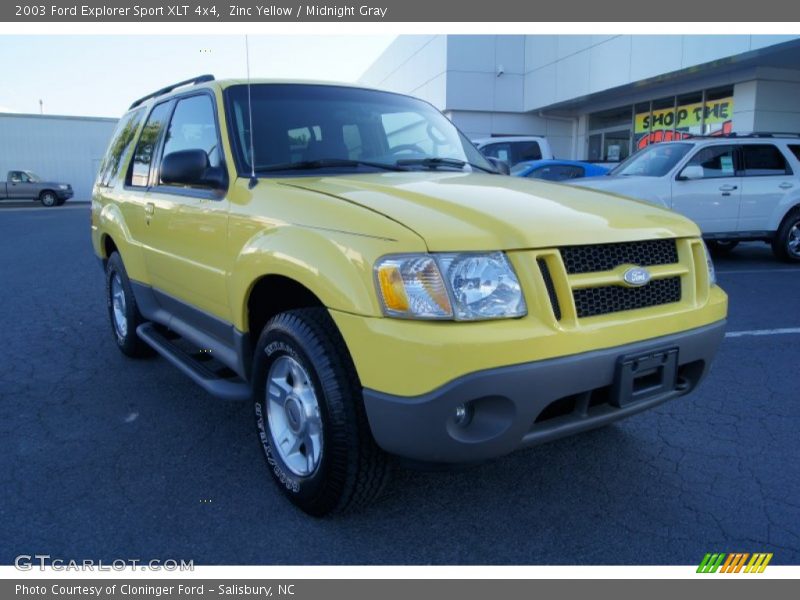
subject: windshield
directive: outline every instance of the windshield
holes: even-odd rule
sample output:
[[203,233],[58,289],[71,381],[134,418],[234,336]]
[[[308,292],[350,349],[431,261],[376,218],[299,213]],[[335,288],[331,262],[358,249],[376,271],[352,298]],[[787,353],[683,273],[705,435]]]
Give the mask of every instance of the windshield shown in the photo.
[[[389,167],[402,170],[419,169],[495,170],[447,118],[429,104],[413,98],[392,93],[326,85],[274,84],[256,84],[251,86],[253,129],[253,150],[256,173],[296,175],[304,170],[326,169],[339,172],[370,171]],[[226,89],[226,106],[233,148],[240,174],[247,175],[252,170],[247,85],[237,85]]]
[[674,143],[668,144],[656,144],[649,146],[633,155],[619,165],[608,174],[616,176],[636,176],[659,177],[663,176],[670,172],[674,167],[687,153],[691,148],[692,144]]
[[30,171],[25,171],[23,177],[23,181],[26,175],[29,182],[40,182],[42,181],[40,177],[34,173]]

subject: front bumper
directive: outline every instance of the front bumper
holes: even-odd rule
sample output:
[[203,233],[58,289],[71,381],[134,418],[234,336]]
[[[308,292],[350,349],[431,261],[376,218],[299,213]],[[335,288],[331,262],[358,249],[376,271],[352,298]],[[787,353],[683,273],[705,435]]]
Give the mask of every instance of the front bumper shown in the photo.
[[55,191],[57,197],[61,200],[65,201],[73,197],[74,193],[71,188],[66,190],[59,189]]
[[[478,461],[503,455],[522,447],[534,445],[600,426],[647,409],[692,391],[705,375],[724,335],[725,320],[702,327],[645,341],[562,357],[485,370],[465,375],[426,394],[412,397],[398,396],[364,388],[364,399],[369,422],[376,441],[387,452],[410,459],[436,463],[457,463]],[[615,385],[620,381],[620,358],[661,352],[666,350],[677,351],[674,377],[658,390],[640,399],[624,403],[618,401]],[[466,426],[458,425],[455,418],[456,408],[465,403],[471,404],[472,418]]]

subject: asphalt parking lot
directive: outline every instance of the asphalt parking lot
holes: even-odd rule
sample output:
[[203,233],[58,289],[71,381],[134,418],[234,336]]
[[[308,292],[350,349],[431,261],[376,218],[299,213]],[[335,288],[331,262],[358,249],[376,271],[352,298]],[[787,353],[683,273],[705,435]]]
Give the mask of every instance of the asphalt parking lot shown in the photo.
[[774,552],[774,564],[800,564],[800,396],[800,269],[775,261],[765,245],[747,244],[717,263],[720,282],[730,295],[729,330],[711,374],[698,392],[607,428],[521,452],[472,469],[440,473],[398,472],[382,500],[364,513],[324,520],[310,519],[285,501],[270,479],[257,443],[249,404],[226,404],[207,395],[161,358],[131,361],[114,348],[104,304],[103,278],[90,249],[88,206],[68,205],[57,209],[0,207],[0,264],[2,268],[0,331],[4,354],[0,383],[0,561],[9,565],[18,554],[44,553],[67,559],[170,558],[213,564],[697,564],[706,552]]

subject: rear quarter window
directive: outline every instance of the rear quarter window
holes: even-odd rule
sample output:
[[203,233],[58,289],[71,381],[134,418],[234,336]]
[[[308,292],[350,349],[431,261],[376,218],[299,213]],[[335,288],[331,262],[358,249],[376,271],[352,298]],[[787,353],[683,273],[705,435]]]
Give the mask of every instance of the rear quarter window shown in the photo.
[[800,161],[800,145],[796,144],[790,144],[788,147],[798,161]]
[[151,164],[160,138],[171,108],[171,101],[166,101],[153,108],[139,137],[133,157],[127,184],[138,187],[143,187],[148,185]]
[[742,152],[744,165],[743,176],[767,176],[793,174],[786,159],[779,149],[775,145],[769,144],[746,144],[742,146]]
[[131,148],[138,128],[144,113],[143,109],[139,109],[122,117],[116,128],[98,174],[97,183],[102,186],[111,187],[117,179],[122,165],[127,158]]
[[542,159],[542,152],[539,143],[534,141],[530,141],[526,142],[515,142],[512,149],[515,161],[518,162],[538,160]]

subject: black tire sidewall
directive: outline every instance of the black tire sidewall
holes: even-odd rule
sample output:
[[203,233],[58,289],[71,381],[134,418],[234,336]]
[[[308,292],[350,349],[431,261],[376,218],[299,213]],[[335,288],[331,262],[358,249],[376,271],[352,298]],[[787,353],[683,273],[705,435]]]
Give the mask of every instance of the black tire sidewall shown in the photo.
[[706,242],[709,250],[712,254],[721,255],[726,255],[733,251],[740,243],[736,240],[710,240]]
[[789,234],[792,228],[796,225],[800,225],[800,209],[795,209],[786,219],[782,226],[778,236],[779,252],[782,258],[788,261],[795,262],[800,262],[800,255],[793,254],[789,248]]
[[[335,510],[339,502],[342,482],[335,475],[334,463],[348,460],[346,445],[340,443],[340,436],[334,434],[335,424],[331,414],[328,394],[320,379],[320,369],[326,370],[323,376],[329,386],[336,386],[341,384],[335,370],[329,365],[319,365],[310,347],[324,348],[323,344],[315,344],[314,333],[301,335],[279,316],[267,325],[257,344],[253,369],[253,398],[257,432],[261,448],[271,474],[284,494],[294,503],[310,514],[320,516]],[[275,442],[268,427],[266,400],[266,382],[270,367],[281,356],[289,356],[301,364],[310,377],[320,409],[322,424],[322,454],[320,463],[314,473],[305,477],[298,476],[289,469],[273,446]]]
[[[109,257],[106,267],[106,297],[108,314],[113,336],[119,348],[126,354],[135,355],[140,353],[142,343],[136,335],[136,327],[141,323],[137,316],[135,300],[129,280],[120,256],[115,252]],[[111,295],[111,283],[116,273],[120,277],[123,292],[125,296],[125,316],[127,323],[127,331],[124,337],[120,336],[114,323],[113,305]]]

